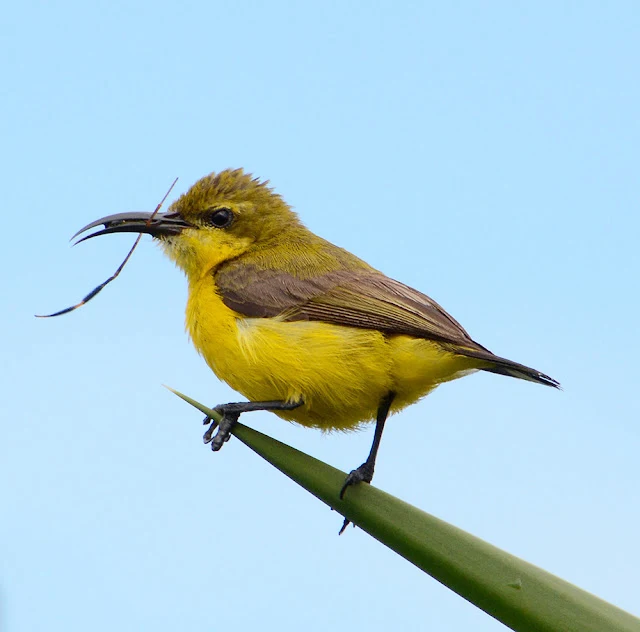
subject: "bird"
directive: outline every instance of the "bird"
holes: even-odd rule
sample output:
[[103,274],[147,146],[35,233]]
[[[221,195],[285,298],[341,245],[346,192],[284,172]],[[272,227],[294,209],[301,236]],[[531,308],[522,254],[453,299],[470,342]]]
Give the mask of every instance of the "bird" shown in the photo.
[[537,370],[494,354],[471,338],[465,329],[436,302],[423,293],[389,277],[346,250],[310,232],[285,200],[266,182],[240,169],[228,169],[202,177],[163,213],[122,213],[106,216],[85,226],[77,234],[104,226],[83,239],[121,232],[147,233],[160,243],[165,254],[185,273],[188,284],[186,328],[193,343],[214,374],[248,400],[215,406],[222,419],[219,424],[211,420],[203,439],[217,452],[224,445],[241,414],[262,409],[302,426],[324,430],[352,430],[375,421],[374,438],[366,460],[348,474],[338,496],[342,498],[349,487],[361,483],[371,483],[386,418],[423,398],[439,385],[477,371],[501,374],[557,388],[560,382]]

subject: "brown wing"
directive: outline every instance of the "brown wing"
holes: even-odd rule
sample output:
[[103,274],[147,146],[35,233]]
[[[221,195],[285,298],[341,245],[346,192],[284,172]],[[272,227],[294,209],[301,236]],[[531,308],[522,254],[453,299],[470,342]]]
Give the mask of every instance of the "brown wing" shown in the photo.
[[558,387],[556,380],[534,369],[495,355],[472,339],[459,323],[434,301],[424,294],[386,276],[355,259],[329,272],[318,272],[315,263],[308,262],[294,274],[238,261],[225,265],[215,273],[215,281],[225,306],[247,317],[278,317],[285,321],[318,321],[347,326],[378,330],[388,334],[404,334],[440,342],[449,351],[483,361],[479,368],[492,372]]
[[224,267],[215,275],[216,285],[226,306],[248,317],[279,317],[286,321],[313,320],[347,326],[379,330],[389,334],[405,334],[478,349],[485,349],[474,342],[463,328],[434,301],[424,294],[371,269],[335,270],[304,279],[286,272],[261,269],[247,264]]

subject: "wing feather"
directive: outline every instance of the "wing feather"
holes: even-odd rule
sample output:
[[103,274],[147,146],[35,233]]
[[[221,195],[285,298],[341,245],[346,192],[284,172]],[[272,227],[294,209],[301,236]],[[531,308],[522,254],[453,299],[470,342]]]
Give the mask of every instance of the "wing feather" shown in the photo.
[[404,334],[454,344],[466,345],[476,349],[484,349],[472,340],[462,326],[434,301],[424,294],[371,269],[335,270],[305,279],[286,272],[259,268],[250,265],[236,266],[218,271],[215,278],[217,287],[225,305],[244,316],[253,317],[278,317],[285,321],[315,320],[339,325],[379,330],[389,334]]
[[354,258],[356,265],[349,265],[352,261],[343,259],[337,269],[322,273],[306,260],[304,271],[297,274],[236,261],[217,270],[214,276],[218,290],[225,305],[245,317],[276,317],[284,321],[319,321],[344,326],[379,330],[389,335],[407,335],[439,342],[449,351],[486,362],[482,369],[556,387],[560,384],[552,378],[532,368],[495,355],[471,338],[464,328],[437,303],[428,296],[377,271]]

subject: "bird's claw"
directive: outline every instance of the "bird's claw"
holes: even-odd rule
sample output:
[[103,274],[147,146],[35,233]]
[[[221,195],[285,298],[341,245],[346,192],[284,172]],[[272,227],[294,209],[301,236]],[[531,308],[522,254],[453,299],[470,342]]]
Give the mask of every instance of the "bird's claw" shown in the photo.
[[[340,491],[339,498],[342,500],[347,489],[349,487],[362,482],[370,483],[373,477],[374,471],[373,465],[367,462],[350,472],[346,478]],[[347,527],[352,522],[347,518],[345,518],[342,526],[339,532],[339,536],[343,534]]]
[[360,466],[349,473],[340,491],[339,497],[342,500],[347,489],[349,487],[362,482],[370,483],[372,480],[374,471],[372,466],[367,461]]
[[212,419],[207,417],[203,423],[205,424],[210,423],[209,428],[205,432],[203,436],[203,440],[205,444],[211,442],[214,432],[218,426],[218,422]]
[[340,530],[338,535],[342,535],[348,526],[349,524],[353,524],[354,529],[356,525],[353,523],[347,518],[345,518],[342,526]]
[[[229,440],[232,429],[241,414],[233,410],[229,411],[223,406],[219,406],[213,409],[217,413],[222,414],[222,419],[218,422],[208,417],[204,421],[205,424],[210,422],[210,426],[205,432],[203,436],[203,440],[205,444],[211,442],[211,450],[217,451]],[[217,427],[217,432],[214,437],[213,434]]]

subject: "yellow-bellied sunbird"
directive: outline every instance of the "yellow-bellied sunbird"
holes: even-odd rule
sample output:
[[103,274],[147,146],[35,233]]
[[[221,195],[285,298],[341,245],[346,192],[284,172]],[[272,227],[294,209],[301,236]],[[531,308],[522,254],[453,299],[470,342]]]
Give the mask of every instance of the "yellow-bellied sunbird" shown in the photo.
[[149,233],[160,242],[166,254],[185,272],[189,287],[185,324],[194,344],[215,374],[251,401],[218,405],[216,409],[223,417],[216,434],[213,421],[204,436],[214,451],[221,448],[242,412],[268,410],[286,420],[325,430],[348,430],[375,419],[376,425],[372,446],[366,461],[348,474],[340,493],[341,498],[348,486],[371,479],[386,417],[421,399],[441,383],[481,370],[557,387],[559,382],[536,370],[498,356],[473,340],[457,321],[428,296],[384,275],[357,257],[308,231],[282,197],[264,183],[239,169],[213,173],[199,180],[163,214],[125,213],[108,216],[87,225],[78,234],[103,224],[104,228],[84,238],[119,232]]

